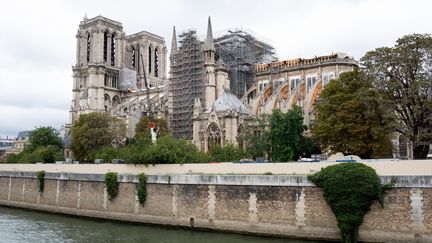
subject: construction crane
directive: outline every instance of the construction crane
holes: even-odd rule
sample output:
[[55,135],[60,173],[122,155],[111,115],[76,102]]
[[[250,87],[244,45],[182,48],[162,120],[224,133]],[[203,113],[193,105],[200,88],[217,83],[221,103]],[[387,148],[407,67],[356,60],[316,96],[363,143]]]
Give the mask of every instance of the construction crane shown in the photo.
[[155,143],[157,138],[157,129],[155,125],[154,116],[154,110],[151,102],[150,95],[150,86],[147,81],[146,73],[145,69],[144,60],[140,47],[139,52],[139,60],[138,66],[141,70],[144,78],[144,82],[146,93],[147,104],[145,113],[149,120],[149,124],[148,124],[150,131],[152,142]]

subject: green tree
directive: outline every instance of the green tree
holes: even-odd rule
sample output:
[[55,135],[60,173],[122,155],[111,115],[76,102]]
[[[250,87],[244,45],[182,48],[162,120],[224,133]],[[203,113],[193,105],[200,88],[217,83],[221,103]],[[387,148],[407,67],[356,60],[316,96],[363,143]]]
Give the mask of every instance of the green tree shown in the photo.
[[6,163],[33,163],[38,162],[53,163],[56,161],[64,160],[61,145],[61,140],[58,133],[54,128],[48,126],[46,127],[39,127],[34,130],[30,136],[29,143],[22,152],[16,155],[10,156],[6,158]]
[[320,143],[322,147],[332,153],[341,152],[345,154],[355,154],[363,158],[369,158],[391,154],[391,144],[388,132],[384,126],[383,117],[379,108],[380,96],[369,81],[364,76],[360,71],[356,70],[355,71],[342,74],[339,79],[331,81],[325,88],[320,95],[320,102],[317,106],[317,114],[316,123],[312,130],[313,137]]
[[35,151],[42,161],[46,163],[53,163],[56,161],[63,161],[64,159],[64,157],[61,149],[54,145],[50,145],[46,146],[40,147]]
[[383,205],[383,195],[385,191],[391,188],[390,184],[382,185],[379,177],[373,168],[360,163],[341,163],[323,168],[320,172],[308,176],[308,179],[324,191],[324,196],[336,217],[341,233],[341,242],[348,243],[356,243],[358,240],[358,230],[363,221],[363,217],[370,209],[370,207],[376,199]]
[[209,154],[212,158],[214,161],[221,162],[238,161],[243,158],[245,157],[245,153],[239,148],[230,143],[229,143],[222,147],[218,145],[214,146],[210,152]]
[[72,127],[71,148],[76,158],[81,161],[89,161],[91,153],[105,146],[120,145],[125,136],[125,124],[120,120],[110,116],[106,113],[97,113],[82,114]]
[[[139,121],[136,126],[135,131],[136,134],[135,137],[151,137],[149,124],[150,122],[149,118],[147,116],[143,116]],[[153,120],[156,128],[157,138],[158,138],[169,135],[170,134],[167,123],[164,119],[160,118],[158,118]]]
[[270,129],[269,138],[270,143],[272,160],[275,161],[286,161],[297,160],[299,156],[304,152],[299,149],[303,146],[300,145],[305,142],[305,137],[304,139],[303,133],[306,129],[306,127],[303,123],[303,117],[301,109],[299,107],[295,107],[291,110],[283,114],[280,110],[273,110],[272,114],[270,115],[269,122]]
[[58,148],[62,147],[61,146],[61,140],[57,131],[57,130],[52,127],[49,126],[45,127],[38,127],[33,131],[32,132],[29,138],[29,143],[26,147],[26,151],[32,152],[36,150],[37,148],[51,145],[55,146]]
[[398,132],[409,141],[413,144],[413,150],[414,158],[426,158],[429,149],[429,145],[432,141],[432,37],[428,34],[411,34],[403,37],[397,40],[395,47],[382,47],[368,52],[361,60],[365,72],[373,81],[374,86],[377,88],[382,96],[381,102],[384,108],[383,111],[386,118],[389,130]]
[[251,128],[252,132],[246,136],[248,154],[254,157],[260,157],[266,155],[273,161],[289,161],[296,160],[301,156],[310,156],[311,154],[320,153],[320,150],[314,141],[307,137],[303,134],[307,127],[303,123],[303,117],[301,109],[298,107],[294,107],[293,109],[283,114],[280,110],[273,110],[272,115],[263,115],[256,119],[254,124]]
[[185,140],[181,139],[177,139],[170,136],[165,136],[158,139],[156,143],[149,147],[147,154],[147,159],[148,163],[155,164],[170,164],[197,163],[208,162],[212,159],[210,156],[202,152],[198,151],[195,145]]
[[247,154],[253,158],[260,157],[265,157],[269,154],[270,146],[269,140],[268,135],[269,137],[268,114],[261,114],[260,116],[255,118],[252,122],[253,125],[250,126],[249,131],[246,136],[245,139],[247,145],[246,150]]

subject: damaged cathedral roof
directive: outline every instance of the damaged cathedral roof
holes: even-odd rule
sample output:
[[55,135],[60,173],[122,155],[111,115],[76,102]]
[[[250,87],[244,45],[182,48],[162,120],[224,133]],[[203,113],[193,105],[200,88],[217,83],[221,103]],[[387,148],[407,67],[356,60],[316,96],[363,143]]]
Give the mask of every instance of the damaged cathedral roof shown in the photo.
[[216,112],[221,112],[230,111],[237,112],[245,114],[250,114],[247,108],[234,94],[230,93],[227,91],[225,91],[222,96],[219,97],[212,105],[208,111],[209,112],[215,111]]

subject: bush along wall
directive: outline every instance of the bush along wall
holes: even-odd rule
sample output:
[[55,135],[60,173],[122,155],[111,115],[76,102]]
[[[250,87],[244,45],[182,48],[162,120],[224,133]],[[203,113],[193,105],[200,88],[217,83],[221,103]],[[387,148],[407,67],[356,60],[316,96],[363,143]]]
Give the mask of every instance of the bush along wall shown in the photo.
[[385,191],[391,187],[391,185],[382,185],[380,179],[373,168],[359,163],[342,163],[323,168],[320,172],[308,176],[308,179],[323,190],[325,199],[330,206],[337,219],[339,227],[341,231],[341,242],[348,243],[356,243],[358,240],[358,230],[363,221],[363,217],[370,209],[370,207],[375,200],[378,200],[383,207],[383,195]]
[[45,173],[45,171],[37,171],[36,174],[37,180],[38,178],[39,192],[42,193],[43,193],[44,189]]
[[118,179],[118,173],[114,172],[107,172],[105,175],[105,184],[108,196],[109,196],[109,200],[112,200],[117,196],[118,192],[118,188],[119,184]]
[[146,187],[147,181],[146,175],[144,173],[140,173],[138,176],[138,182],[136,190],[137,190],[137,194],[139,203],[143,206],[145,205],[147,193]]

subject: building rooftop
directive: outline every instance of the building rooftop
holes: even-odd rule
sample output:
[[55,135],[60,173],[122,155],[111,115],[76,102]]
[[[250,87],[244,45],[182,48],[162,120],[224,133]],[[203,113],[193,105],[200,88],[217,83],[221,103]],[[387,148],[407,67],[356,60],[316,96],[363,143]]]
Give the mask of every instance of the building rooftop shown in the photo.
[[208,111],[209,112],[215,111],[217,112],[221,112],[230,111],[237,112],[245,114],[249,114],[249,112],[245,105],[233,94],[228,92],[229,91],[225,91],[222,96],[221,96],[217,99],[215,101]]
[[29,138],[32,132],[33,131],[29,130],[27,131],[20,131],[18,134],[16,139],[19,140],[24,140]]

